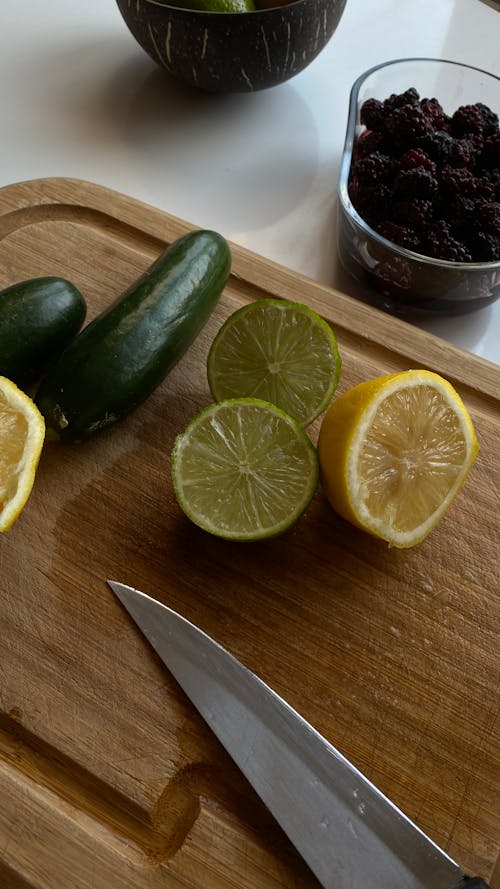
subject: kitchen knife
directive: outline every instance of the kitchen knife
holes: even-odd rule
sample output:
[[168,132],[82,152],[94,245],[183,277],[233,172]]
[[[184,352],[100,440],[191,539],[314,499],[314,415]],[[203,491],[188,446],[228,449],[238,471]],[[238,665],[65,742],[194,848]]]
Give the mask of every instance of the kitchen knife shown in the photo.
[[471,878],[322,736],[268,686],[201,630],[177,613],[141,592],[118,582],[107,582],[162,660],[276,819],[325,889],[488,889],[482,878]]

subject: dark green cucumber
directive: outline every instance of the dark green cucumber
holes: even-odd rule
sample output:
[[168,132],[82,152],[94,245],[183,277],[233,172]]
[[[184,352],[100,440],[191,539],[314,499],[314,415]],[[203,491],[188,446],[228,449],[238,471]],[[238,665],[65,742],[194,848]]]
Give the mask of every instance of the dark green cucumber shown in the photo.
[[35,399],[49,429],[54,430],[61,439],[72,441],[83,440],[121,420],[147,398],[160,383],[198,334],[215,306],[229,275],[231,260],[229,246],[223,237],[215,232],[199,230],[183,236],[166,249],[146,272],[102,314],[90,323],[74,340],[42,381]]
[[41,277],[16,283],[0,292],[0,374],[18,383],[32,382],[40,376],[50,362],[54,361],[78,332],[86,316],[86,304],[78,289],[67,280],[56,277]]

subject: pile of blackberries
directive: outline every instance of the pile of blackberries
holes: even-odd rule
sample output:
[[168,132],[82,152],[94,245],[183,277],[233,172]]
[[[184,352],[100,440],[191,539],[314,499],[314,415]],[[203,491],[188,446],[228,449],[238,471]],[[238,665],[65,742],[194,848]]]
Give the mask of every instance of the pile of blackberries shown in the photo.
[[421,98],[413,87],[400,94],[393,94],[384,101],[368,98],[361,107],[360,120],[364,128],[355,145],[349,180],[349,195],[357,213],[381,236],[400,246],[430,257],[455,262],[491,262],[500,260],[500,141],[499,118],[490,108],[480,102],[459,107],[451,117],[447,115],[436,98]]

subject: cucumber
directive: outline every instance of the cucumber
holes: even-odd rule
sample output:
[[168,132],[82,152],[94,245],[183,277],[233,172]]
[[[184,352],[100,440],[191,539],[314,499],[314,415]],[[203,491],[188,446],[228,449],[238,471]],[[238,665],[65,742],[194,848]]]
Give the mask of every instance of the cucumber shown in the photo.
[[124,418],[149,396],[184,353],[208,319],[227,281],[231,264],[231,254],[226,240],[215,231],[197,230],[180,238],[164,251],[148,270],[121,295],[108,309],[89,324],[73,341],[42,381],[35,399],[52,435],[68,441],[81,441],[113,425]]
[[78,332],[86,316],[86,304],[81,294],[75,286],[67,280],[56,277],[40,277],[16,283],[0,292],[0,374],[19,384],[35,381],[51,361],[55,360]]

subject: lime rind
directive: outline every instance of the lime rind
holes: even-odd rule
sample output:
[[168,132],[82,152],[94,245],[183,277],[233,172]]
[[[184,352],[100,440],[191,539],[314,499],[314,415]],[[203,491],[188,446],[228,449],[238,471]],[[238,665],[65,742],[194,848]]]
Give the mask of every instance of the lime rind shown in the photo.
[[208,406],[193,418],[183,433],[177,436],[171,456],[172,477],[175,495],[185,514],[202,529],[217,536],[238,541],[255,541],[277,536],[290,528],[309,505],[318,485],[319,469],[316,449],[300,424],[276,406],[259,398],[226,399]]
[[325,411],[332,399],[339,381],[342,363],[335,335],[326,321],[313,310],[304,304],[283,299],[265,299],[252,302],[238,309],[222,325],[211,346],[207,361],[207,378],[212,396],[217,401],[233,397],[254,397],[263,399],[279,407],[306,427]]

